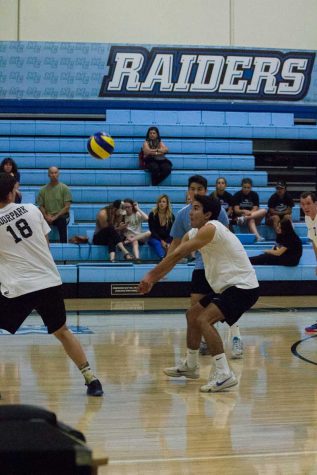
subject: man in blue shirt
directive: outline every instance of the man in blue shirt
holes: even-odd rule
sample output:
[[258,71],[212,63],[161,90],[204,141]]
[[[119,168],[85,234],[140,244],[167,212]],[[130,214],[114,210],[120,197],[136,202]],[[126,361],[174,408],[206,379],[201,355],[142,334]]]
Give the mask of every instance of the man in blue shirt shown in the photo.
[[[200,251],[196,251],[195,267],[192,275],[191,288],[191,306],[195,305],[203,297],[213,291],[206,280],[204,267]],[[192,208],[191,203],[183,208],[177,213],[176,218],[170,233],[173,238],[173,240],[169,248],[168,253],[173,252],[181,242],[182,238],[191,228],[190,217],[189,215]],[[193,175],[188,180],[188,194],[191,201],[195,194],[202,195],[207,195],[207,181],[202,175]],[[231,352],[232,358],[237,359],[243,357],[243,347],[239,327],[236,323],[230,327],[232,340],[232,345]],[[228,228],[229,222],[227,214],[222,207],[217,219]],[[208,354],[206,342],[202,340],[199,352],[203,355]]]

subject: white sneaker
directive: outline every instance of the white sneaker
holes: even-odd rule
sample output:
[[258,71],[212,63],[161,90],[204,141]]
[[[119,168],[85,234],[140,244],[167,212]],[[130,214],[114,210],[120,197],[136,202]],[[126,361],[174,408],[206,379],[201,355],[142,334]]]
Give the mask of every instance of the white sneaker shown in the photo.
[[172,377],[179,377],[183,376],[190,379],[197,379],[200,377],[199,370],[199,365],[198,365],[194,368],[188,368],[186,358],[184,361],[180,361],[176,367],[172,367],[166,368],[163,371],[167,376]]
[[233,372],[231,370],[229,374],[221,373],[216,371],[210,374],[208,382],[204,385],[200,387],[200,392],[219,392],[238,384],[238,382]]
[[237,224],[240,225],[240,226],[245,224],[246,222],[247,221],[245,216],[241,216],[237,218]]
[[240,337],[233,337],[232,340],[231,357],[234,359],[241,359],[243,356],[243,343]]

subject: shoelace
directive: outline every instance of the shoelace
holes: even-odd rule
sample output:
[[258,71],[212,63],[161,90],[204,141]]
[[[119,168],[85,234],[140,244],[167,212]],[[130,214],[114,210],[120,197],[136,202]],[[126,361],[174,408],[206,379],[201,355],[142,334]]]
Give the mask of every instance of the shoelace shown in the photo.
[[233,341],[233,346],[234,350],[242,351],[243,347],[241,340],[238,338],[234,338]]

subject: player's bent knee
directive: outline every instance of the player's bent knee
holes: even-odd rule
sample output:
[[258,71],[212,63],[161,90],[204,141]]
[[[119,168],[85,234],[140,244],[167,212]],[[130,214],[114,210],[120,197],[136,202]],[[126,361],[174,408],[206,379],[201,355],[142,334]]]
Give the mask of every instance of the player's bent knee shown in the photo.
[[201,327],[208,323],[208,325],[212,325],[218,322],[219,321],[223,321],[224,317],[220,309],[215,304],[211,303],[203,312],[198,315],[197,320],[197,324]]
[[195,321],[195,317],[194,313],[192,309],[192,307],[186,311],[186,318],[188,323],[193,323]]
[[54,332],[53,333],[54,336],[59,339],[63,338],[69,331],[68,328],[66,324],[63,324],[61,327]]

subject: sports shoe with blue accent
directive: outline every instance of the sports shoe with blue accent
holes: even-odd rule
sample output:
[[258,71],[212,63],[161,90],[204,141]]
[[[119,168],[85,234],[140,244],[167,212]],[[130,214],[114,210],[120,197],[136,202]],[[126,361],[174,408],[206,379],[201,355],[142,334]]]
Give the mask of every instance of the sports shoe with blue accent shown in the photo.
[[313,324],[312,325],[305,328],[305,332],[311,334],[317,333],[317,323]]
[[205,393],[212,392],[219,392],[238,384],[238,382],[233,372],[231,370],[229,374],[221,373],[216,370],[210,374],[208,382],[204,385],[200,387],[200,391]]
[[173,367],[165,368],[163,371],[167,376],[172,377],[181,377],[183,376],[189,379],[198,379],[200,376],[199,370],[199,366],[198,365],[194,368],[188,368],[186,358],[184,361],[180,361],[177,366]]
[[233,337],[232,339],[232,343],[231,354],[232,359],[241,359],[243,356],[243,344],[241,338],[237,337]]
[[99,397],[103,395],[104,394],[102,386],[99,380],[97,379],[96,379],[85,385],[87,385],[87,395],[90,396]]

